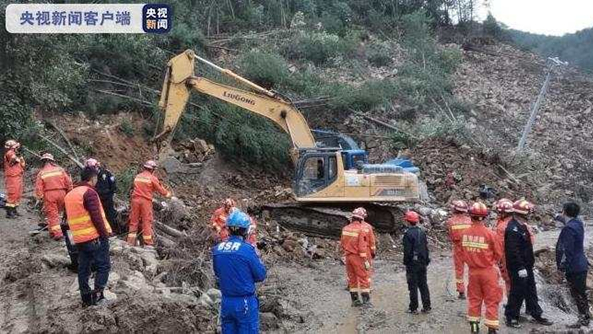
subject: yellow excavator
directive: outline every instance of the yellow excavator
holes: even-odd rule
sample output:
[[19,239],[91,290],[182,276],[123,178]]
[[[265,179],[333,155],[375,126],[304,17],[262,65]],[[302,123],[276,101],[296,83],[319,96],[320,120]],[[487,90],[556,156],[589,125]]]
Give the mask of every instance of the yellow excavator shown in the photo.
[[[196,91],[237,106],[271,120],[289,135],[292,141],[291,156],[295,164],[293,191],[296,197],[296,203],[271,204],[265,207],[277,221],[285,225],[315,234],[337,234],[347,221],[351,208],[363,205],[369,213],[369,220],[381,231],[392,231],[400,219],[401,211],[397,203],[418,201],[419,197],[419,183],[416,175],[405,170],[401,167],[387,164],[377,165],[365,164],[367,156],[364,150],[345,150],[340,147],[325,147],[317,142],[305,118],[288,98],[274,91],[266,89],[234,73],[198,56],[190,49],[170,59],[168,63],[159,103],[160,108],[165,113],[161,132],[154,138],[163,153],[169,145],[179,120],[185,109],[192,91]],[[246,90],[218,83],[195,74],[196,61],[211,67],[251,89]]]

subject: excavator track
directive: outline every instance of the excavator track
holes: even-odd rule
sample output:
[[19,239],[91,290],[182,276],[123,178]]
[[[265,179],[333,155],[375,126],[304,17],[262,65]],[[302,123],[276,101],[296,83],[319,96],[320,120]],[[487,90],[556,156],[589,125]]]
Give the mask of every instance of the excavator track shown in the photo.
[[327,236],[339,237],[343,227],[349,223],[350,214],[354,208],[362,206],[367,210],[368,215],[367,221],[372,224],[377,232],[384,233],[398,233],[403,227],[401,218],[405,209],[404,205],[376,203],[356,203],[335,205],[310,205],[294,202],[288,202],[263,205],[261,209],[269,212],[270,218],[278,222],[280,225],[290,229],[299,231],[309,235],[329,237]]

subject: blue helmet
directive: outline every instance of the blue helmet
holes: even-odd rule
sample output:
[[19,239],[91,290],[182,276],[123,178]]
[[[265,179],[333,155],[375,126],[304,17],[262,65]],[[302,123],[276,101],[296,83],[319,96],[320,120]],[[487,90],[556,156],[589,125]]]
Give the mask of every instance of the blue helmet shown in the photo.
[[235,227],[248,229],[249,228],[251,224],[251,220],[249,216],[245,213],[240,210],[237,209],[232,212],[228,217],[226,221],[227,227]]

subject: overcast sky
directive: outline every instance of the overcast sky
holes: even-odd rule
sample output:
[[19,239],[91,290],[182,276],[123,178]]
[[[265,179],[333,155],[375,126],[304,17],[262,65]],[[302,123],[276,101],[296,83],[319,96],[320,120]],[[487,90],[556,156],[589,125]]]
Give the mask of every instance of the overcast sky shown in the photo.
[[551,35],[562,35],[566,33],[572,33],[585,28],[593,27],[593,0],[490,0],[490,10],[496,19],[514,29],[535,33]]

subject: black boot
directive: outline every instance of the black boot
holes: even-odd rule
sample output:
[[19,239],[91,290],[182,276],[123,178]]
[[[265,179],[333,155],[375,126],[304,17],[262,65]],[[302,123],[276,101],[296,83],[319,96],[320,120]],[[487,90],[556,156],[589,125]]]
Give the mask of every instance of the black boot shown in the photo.
[[506,321],[505,322],[507,327],[514,328],[518,329],[522,327],[518,320],[516,319],[506,319]]
[[459,292],[458,297],[458,299],[463,300],[467,299],[466,298],[465,293],[463,292]]
[[18,211],[18,206],[16,206],[15,208],[14,206],[13,213],[16,217],[20,217],[21,215]]
[[491,328],[489,326],[488,330],[488,334],[495,334],[499,333],[497,331],[497,329]]
[[5,207],[6,211],[6,218],[11,219],[17,218],[14,212],[15,212],[13,207]]
[[97,290],[93,290],[93,295],[94,303],[95,305],[99,305],[105,302],[106,300],[104,294],[104,289],[95,289]]
[[590,317],[588,316],[586,316],[580,315],[578,321],[573,324],[567,325],[567,328],[574,329],[579,329],[581,326],[586,327],[588,326],[590,321]]
[[479,333],[480,329],[480,323],[478,322],[472,322],[474,321],[470,322],[470,330],[472,334]]
[[362,294],[361,292],[362,300],[363,305],[370,306],[371,306],[370,299],[370,294],[367,292],[363,292]]
[[362,306],[362,302],[360,300],[357,292],[350,292],[352,302],[352,306],[355,307],[357,307]]
[[553,322],[546,318],[541,316],[537,317],[533,317],[533,320],[537,323],[541,325],[548,326],[554,325],[553,324]]
[[82,301],[83,303],[83,307],[88,307],[94,305],[95,305],[95,296],[93,292],[89,292],[91,293],[87,293],[81,294]]

